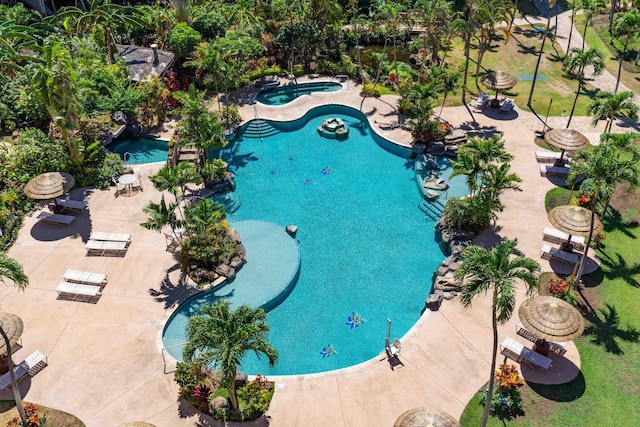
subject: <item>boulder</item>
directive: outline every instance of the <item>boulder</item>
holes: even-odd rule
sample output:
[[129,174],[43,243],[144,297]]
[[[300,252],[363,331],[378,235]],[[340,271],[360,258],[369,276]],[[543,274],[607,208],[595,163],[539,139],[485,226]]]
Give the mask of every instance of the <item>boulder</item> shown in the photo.
[[298,226],[291,224],[289,225],[287,225],[285,229],[286,231],[291,237],[295,238],[298,230],[299,228]]
[[214,398],[211,402],[211,407],[217,409],[224,408],[228,407],[228,400],[223,397],[219,396]]
[[229,265],[233,268],[237,270],[239,267],[243,265],[245,261],[240,257],[238,256],[236,256],[232,258]]

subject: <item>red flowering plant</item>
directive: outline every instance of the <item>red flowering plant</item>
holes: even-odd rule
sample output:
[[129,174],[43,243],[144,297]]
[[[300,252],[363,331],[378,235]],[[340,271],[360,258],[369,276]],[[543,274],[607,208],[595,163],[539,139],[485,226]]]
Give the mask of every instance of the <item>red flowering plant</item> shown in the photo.
[[501,365],[495,374],[496,382],[499,389],[514,389],[518,387],[522,387],[525,383],[523,379],[520,375],[515,365],[507,364],[506,363]]
[[573,281],[572,277],[566,280],[557,277],[549,280],[549,293],[554,297],[562,299],[567,302],[573,305],[577,305],[577,301],[576,296],[572,289]]
[[[180,91],[184,91],[188,90],[190,84],[189,79],[186,75],[180,75],[177,71],[172,71],[162,79],[163,83],[170,92]],[[177,107],[177,101],[169,94],[166,100],[167,108],[171,109]]]
[[578,202],[580,206],[585,207],[589,207],[592,199],[591,200],[591,196],[589,194],[583,193],[578,198]]

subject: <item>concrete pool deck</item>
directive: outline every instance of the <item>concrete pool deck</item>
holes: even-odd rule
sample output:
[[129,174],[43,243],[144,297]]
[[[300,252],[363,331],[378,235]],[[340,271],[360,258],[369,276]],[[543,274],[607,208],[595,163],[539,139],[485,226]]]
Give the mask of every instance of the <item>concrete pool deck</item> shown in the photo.
[[[160,427],[204,425],[224,425],[198,416],[187,406],[177,401],[178,388],[171,373],[166,374],[162,355],[155,344],[158,331],[177,304],[195,292],[184,283],[172,255],[165,251],[164,235],[139,227],[146,217],[141,208],[149,201],[159,202],[160,195],[146,178],[161,166],[157,164],[134,167],[142,173],[144,190],[131,197],[114,198],[113,190],[87,192],[88,209],[69,229],[36,223],[36,214],[26,218],[16,242],[7,254],[22,263],[31,283],[24,293],[8,285],[0,286],[0,302],[3,310],[20,316],[24,320],[23,347],[13,357],[17,363],[37,348],[49,357],[49,367],[19,385],[25,400],[67,411],[81,418],[90,427],[115,427],[125,422],[145,421]],[[466,404],[488,378],[491,356],[490,300],[486,298],[475,301],[471,309],[463,309],[458,299],[444,302],[439,312],[427,312],[403,340],[400,366],[391,366],[382,352],[384,340],[381,336],[380,357],[353,368],[319,375],[269,378],[278,382],[268,416],[253,425],[288,426],[390,426],[403,411],[419,406],[434,407],[459,417]],[[536,122],[532,114],[515,109],[511,117],[476,114],[474,123],[464,106],[444,109],[443,118],[475,135],[503,132],[507,148],[515,157],[511,169],[523,178],[522,192],[508,192],[502,197],[506,207],[495,228],[481,237],[488,244],[502,237],[518,238],[518,248],[526,255],[540,262],[544,272],[553,268],[539,256],[543,228],[549,225],[544,208],[544,196],[555,184],[540,176],[533,141]],[[57,300],[55,288],[67,268],[108,274],[108,282],[97,304]],[[258,107],[260,117],[287,120],[301,116],[310,107],[339,99],[340,103],[360,108],[359,88],[350,83],[350,90],[305,96],[283,107]],[[408,145],[411,136],[398,122],[394,97],[364,100],[363,110],[381,135]],[[87,257],[84,244],[91,231],[132,233],[132,242],[124,258]],[[557,380],[558,374],[567,377],[578,373],[580,358],[573,343],[567,343],[567,363],[558,363],[544,376],[524,369],[524,378],[535,382]],[[498,331],[500,342],[508,335],[528,344],[515,334],[516,316]],[[252,104],[241,107],[242,117],[254,117]],[[4,390],[0,398],[12,399],[10,390]],[[73,190],[74,199],[82,197],[82,189]],[[588,124],[588,118],[573,118],[580,124]],[[518,304],[525,298],[522,287],[518,295]]]

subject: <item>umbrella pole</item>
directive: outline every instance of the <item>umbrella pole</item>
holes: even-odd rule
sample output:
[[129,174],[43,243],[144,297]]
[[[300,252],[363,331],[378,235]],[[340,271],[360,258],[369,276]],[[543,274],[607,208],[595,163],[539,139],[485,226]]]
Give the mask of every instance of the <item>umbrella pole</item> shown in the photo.
[[562,149],[561,153],[560,158],[555,161],[554,166],[563,166],[564,164],[564,159],[565,149]]

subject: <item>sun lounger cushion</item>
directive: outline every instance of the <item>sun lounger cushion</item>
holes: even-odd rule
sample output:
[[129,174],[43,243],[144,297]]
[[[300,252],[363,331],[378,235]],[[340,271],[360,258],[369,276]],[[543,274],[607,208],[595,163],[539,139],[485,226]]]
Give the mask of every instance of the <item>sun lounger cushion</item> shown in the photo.
[[90,236],[90,240],[102,241],[125,242],[131,242],[131,234],[125,233],[117,233],[97,232],[93,232]]
[[501,112],[507,112],[511,111],[514,107],[514,103],[513,100],[509,99],[507,99],[503,104],[500,109]]
[[549,369],[553,361],[547,357],[527,348],[522,344],[507,336],[501,345],[501,353],[519,363],[523,361],[535,368]]
[[56,199],[57,204],[62,207],[67,209],[81,212],[82,211],[86,208],[86,204],[84,201],[68,200],[60,199]]
[[75,220],[75,216],[66,215],[60,214],[56,214],[45,212],[41,212],[37,218],[43,222],[47,222],[59,225],[64,225],[68,227]]
[[99,285],[106,284],[106,274],[86,272],[69,269],[64,273],[63,279],[68,282],[74,282],[88,284]]
[[540,164],[540,172],[542,176],[553,175],[568,175],[569,171],[569,168],[565,167],[559,167],[542,164],[541,166]]
[[[541,151],[536,151],[535,154],[537,161],[545,163],[552,163],[560,158],[560,153],[555,152]],[[565,152],[562,160],[568,161],[570,158],[569,152]]]
[[70,294],[76,296],[80,295],[93,297],[98,295],[100,292],[100,287],[98,286],[83,284],[77,284],[64,281],[60,282],[56,288],[57,294]]
[[549,245],[543,245],[541,249],[541,258],[546,259],[554,258],[564,262],[575,264],[580,262],[580,255],[560,250],[560,249],[552,247]]
[[[14,366],[14,373],[16,381],[20,381],[26,374],[33,376],[47,365],[46,356],[37,350],[25,359],[25,360]],[[0,377],[0,389],[4,390],[11,385],[10,373],[8,372]]]
[[[516,327],[517,334],[534,343],[540,339],[540,338],[530,331],[520,322],[519,322]],[[566,352],[566,350],[562,344],[556,342],[550,341],[546,341],[549,345],[549,350],[560,355],[564,355]]]
[[126,242],[100,241],[93,240],[89,240],[85,245],[85,247],[89,253],[99,252],[103,254],[107,252],[122,252],[126,251],[127,246]]
[[[553,243],[560,244],[567,242],[570,236],[566,233],[551,227],[545,227],[543,233],[543,240]],[[571,244],[573,244],[575,248],[579,250],[584,250],[585,240],[584,236],[571,236]]]

